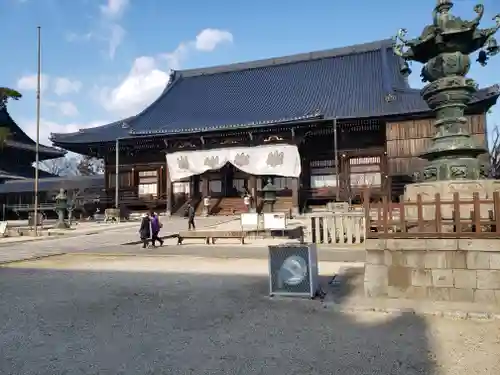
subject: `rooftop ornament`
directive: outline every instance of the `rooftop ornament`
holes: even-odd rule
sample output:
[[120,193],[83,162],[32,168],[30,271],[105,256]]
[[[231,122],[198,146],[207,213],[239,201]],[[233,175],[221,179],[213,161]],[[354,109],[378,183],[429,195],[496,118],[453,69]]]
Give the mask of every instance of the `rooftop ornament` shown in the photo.
[[474,81],[466,76],[470,69],[470,55],[479,50],[477,62],[485,67],[489,58],[500,51],[494,35],[500,28],[500,13],[492,19],[497,23],[493,28],[480,29],[479,25],[484,13],[484,6],[479,4],[474,7],[477,17],[470,22],[450,14],[453,4],[452,0],[438,0],[433,12],[433,23],[425,27],[420,37],[410,40],[406,39],[407,30],[401,28],[394,39],[393,49],[395,54],[402,58],[401,73],[406,76],[411,75],[410,62],[415,61],[424,64],[421,72],[422,82],[429,82],[421,91],[421,96],[436,115],[436,133],[429,148],[419,156],[429,162],[421,175],[424,181],[471,179],[486,178],[486,167],[477,157],[487,151],[483,146],[476,143],[467,130],[467,120],[464,116],[464,111],[478,87]]

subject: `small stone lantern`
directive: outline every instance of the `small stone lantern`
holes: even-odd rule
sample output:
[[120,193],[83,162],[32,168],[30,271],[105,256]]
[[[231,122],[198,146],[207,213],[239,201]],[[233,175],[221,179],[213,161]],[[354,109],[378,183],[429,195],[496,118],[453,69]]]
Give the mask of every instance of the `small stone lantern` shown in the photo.
[[271,182],[270,178],[267,183],[262,190],[263,192],[263,208],[264,212],[273,212],[274,210],[274,205],[276,201],[276,197],[277,189]]
[[203,216],[207,217],[209,213],[210,207],[210,201],[211,197],[209,196],[207,196],[203,198]]
[[58,216],[58,219],[55,228],[60,229],[66,229],[69,227],[68,223],[64,219],[66,211],[67,211],[68,207],[68,198],[66,194],[64,189],[61,188],[58,195],[55,198],[55,209]]

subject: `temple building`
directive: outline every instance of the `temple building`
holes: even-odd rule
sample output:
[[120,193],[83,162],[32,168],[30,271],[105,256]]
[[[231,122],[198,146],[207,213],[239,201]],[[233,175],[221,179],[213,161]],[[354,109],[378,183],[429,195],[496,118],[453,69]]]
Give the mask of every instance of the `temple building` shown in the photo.
[[[2,133],[2,138],[0,148],[0,206],[2,206],[2,220],[5,220],[6,214],[5,215],[6,206],[14,206],[33,205],[34,201],[34,187],[35,169],[33,165],[36,159],[36,144],[19,126],[11,117],[6,108],[0,108],[0,126]],[[39,160],[41,161],[64,156],[67,152],[55,148],[42,145],[39,145]],[[45,171],[39,170],[39,178],[50,180],[57,177]],[[18,188],[18,183],[22,183],[23,189]]]
[[[173,213],[180,211],[188,198],[198,204],[203,197],[210,196],[212,213],[228,213],[243,210],[242,191],[250,192],[258,210],[262,189],[269,179],[278,190],[277,210],[305,211],[312,206],[334,201],[356,200],[367,185],[376,196],[397,199],[423,160],[417,157],[427,146],[434,133],[433,116],[426,103],[421,99],[419,90],[412,89],[400,71],[402,60],[393,53],[391,39],[364,44],[263,60],[198,69],[173,71],[166,87],[158,99],[137,115],[109,124],[68,134],[53,134],[51,139],[55,145],[74,152],[104,158],[106,167],[106,187],[109,198],[115,199],[115,181],[119,181],[119,204],[129,208],[154,207]],[[486,147],[486,111],[495,104],[500,93],[497,85],[477,91],[466,112],[470,134]],[[117,161],[119,171],[118,180],[115,174]]]
[[[0,184],[10,180],[17,180],[34,179],[35,175],[35,168],[32,166],[36,159],[36,144],[19,126],[11,117],[6,108],[0,109],[0,127],[5,134],[4,138],[0,147],[1,156],[0,161]],[[39,160],[41,161],[64,156],[67,152],[55,148],[42,145],[39,145]],[[43,171],[39,171],[41,177],[55,177],[51,174]]]

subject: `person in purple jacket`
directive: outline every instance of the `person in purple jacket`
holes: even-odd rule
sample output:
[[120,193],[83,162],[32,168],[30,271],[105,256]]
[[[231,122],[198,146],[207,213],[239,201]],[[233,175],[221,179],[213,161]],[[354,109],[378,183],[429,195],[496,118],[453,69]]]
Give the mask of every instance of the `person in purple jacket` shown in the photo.
[[162,225],[159,219],[159,215],[155,212],[151,212],[151,222],[152,242],[152,247],[156,247],[156,241],[160,242],[160,246],[163,246],[164,241],[159,237],[159,233],[162,226]]

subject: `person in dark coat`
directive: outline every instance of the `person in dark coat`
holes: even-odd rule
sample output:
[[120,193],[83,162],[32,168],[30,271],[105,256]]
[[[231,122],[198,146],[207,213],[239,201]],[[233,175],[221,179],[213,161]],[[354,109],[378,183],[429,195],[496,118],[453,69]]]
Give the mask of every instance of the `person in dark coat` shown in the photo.
[[147,248],[148,243],[149,239],[151,236],[151,221],[150,217],[147,213],[145,214],[144,214],[142,218],[140,227],[139,232],[141,240],[143,243],[143,248]]
[[189,202],[188,205],[187,209],[188,217],[188,230],[192,230],[190,229],[196,230],[194,218],[195,218],[195,210],[191,202]]
[[157,213],[151,212],[151,222],[152,242],[152,246],[156,248],[156,241],[160,242],[160,246],[163,246],[164,241],[159,237],[159,233],[161,229],[162,225],[159,219],[159,215]]

